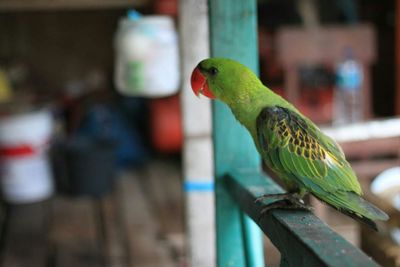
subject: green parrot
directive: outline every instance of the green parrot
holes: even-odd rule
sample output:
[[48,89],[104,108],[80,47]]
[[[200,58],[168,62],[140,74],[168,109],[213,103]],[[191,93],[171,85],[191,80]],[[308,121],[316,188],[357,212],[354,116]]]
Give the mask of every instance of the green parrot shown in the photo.
[[191,85],[194,92],[197,96],[201,94],[212,99],[216,98],[228,105],[237,120],[247,128],[253,139],[257,149],[266,165],[281,179],[289,193],[274,195],[273,197],[281,196],[295,205],[301,204],[304,196],[309,193],[343,213],[361,222],[365,223],[376,230],[378,228],[373,220],[388,220],[388,215],[362,198],[362,190],[355,174],[338,144],[325,134],[310,120],[303,115],[291,104],[265,86],[251,70],[238,62],[224,58],[209,58],[200,62],[194,70],[191,77]]

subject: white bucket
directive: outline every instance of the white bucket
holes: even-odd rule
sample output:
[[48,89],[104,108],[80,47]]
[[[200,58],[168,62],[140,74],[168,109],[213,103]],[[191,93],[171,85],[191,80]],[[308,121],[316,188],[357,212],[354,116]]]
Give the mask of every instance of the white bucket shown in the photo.
[[47,151],[53,126],[51,113],[42,109],[41,111],[12,115],[0,118],[0,148],[2,193],[4,198],[7,202],[16,204],[21,203],[28,203],[43,200],[51,196],[54,190],[50,165],[48,158]]

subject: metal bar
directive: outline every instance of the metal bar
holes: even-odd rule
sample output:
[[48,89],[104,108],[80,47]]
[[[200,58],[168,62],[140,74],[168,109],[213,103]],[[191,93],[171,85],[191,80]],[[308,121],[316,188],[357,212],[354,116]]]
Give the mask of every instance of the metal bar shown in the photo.
[[[221,103],[213,102],[214,152],[215,157],[217,225],[217,258],[218,266],[236,266],[241,267],[246,266],[253,267],[264,266],[262,251],[261,233],[250,220],[242,219],[242,214],[236,203],[232,201],[227,191],[221,184],[221,178],[234,167],[255,170],[260,169],[260,159],[253,142],[247,131],[234,119],[228,107]],[[210,30],[211,56],[216,57],[225,57],[235,59],[250,67],[253,71],[258,72],[257,23],[256,12],[257,4],[255,0],[244,1],[240,0],[210,0]]]
[[263,236],[258,226],[252,219],[242,212],[241,215],[245,246],[246,263],[248,267],[261,267],[265,266],[264,259],[264,253]]
[[342,266],[354,267],[358,266],[371,267],[379,266],[360,250],[352,245],[339,235],[332,230],[323,222],[311,213],[307,211],[274,209],[261,216],[261,210],[272,201],[270,199],[255,203],[256,198],[264,194],[273,194],[282,192],[284,191],[270,179],[258,172],[248,172],[238,171],[224,178],[224,183],[232,197],[237,201],[242,210],[248,214],[259,226],[272,242],[280,251],[284,261],[282,262],[283,266],[309,267],[316,266],[327,266],[331,267]]

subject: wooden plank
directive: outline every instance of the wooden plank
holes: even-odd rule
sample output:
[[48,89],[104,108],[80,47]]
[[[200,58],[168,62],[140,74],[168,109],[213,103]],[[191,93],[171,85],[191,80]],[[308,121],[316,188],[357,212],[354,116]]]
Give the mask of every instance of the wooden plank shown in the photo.
[[357,24],[348,26],[328,26],[312,28],[294,27],[290,26],[281,28],[277,34],[277,39],[278,57],[280,61],[286,67],[302,64],[319,64],[329,62],[336,62],[343,57],[343,51],[345,47],[352,47],[355,52],[355,56],[364,64],[370,64],[374,62],[376,57],[376,42],[375,33],[372,27],[367,24]]
[[65,10],[74,9],[94,9],[117,8],[133,8],[142,7],[149,4],[148,0],[135,0],[133,1],[129,0],[0,0],[0,11],[5,11],[40,10],[52,10],[61,9]]
[[[181,54],[182,85],[181,96],[183,133],[185,138],[183,150],[183,172],[185,199],[187,258],[188,265],[192,267],[215,266],[216,262],[215,243],[215,223],[213,182],[213,156],[211,134],[212,130],[211,109],[210,100],[204,98],[200,100],[195,97],[190,87],[190,77],[193,70],[200,60],[209,57],[209,39],[208,0],[179,0],[179,23]],[[208,186],[209,190],[199,190]]]
[[126,243],[125,234],[123,230],[123,225],[121,216],[120,212],[117,208],[117,197],[115,192],[110,195],[106,196],[104,199],[100,200],[101,209],[100,212],[102,223],[102,234],[103,232],[102,240],[104,245],[104,249],[105,259],[106,266],[113,267],[124,267],[128,266],[128,259]]
[[1,266],[14,267],[21,267],[28,266],[37,267],[46,266],[48,258],[47,242],[48,220],[48,201],[33,204],[15,205],[9,206],[9,209],[3,250],[1,254]]
[[365,160],[358,162],[352,162],[351,165],[353,169],[359,178],[360,179],[364,179],[368,181],[369,183],[379,174],[385,170],[386,170],[393,167],[400,166],[400,156],[399,158],[391,159],[383,159],[369,160]]
[[[232,201],[228,193],[221,183],[223,175],[231,171],[232,167],[248,169],[260,169],[260,159],[250,135],[233,117],[228,107],[220,102],[214,100],[213,108],[214,150],[216,186],[217,230],[217,245],[218,255],[217,260],[218,266],[244,266],[249,263],[253,266],[263,266],[262,243],[261,235],[253,232],[254,224],[247,225],[248,221],[244,220],[236,203]],[[225,57],[235,59],[246,65],[258,74],[257,19],[257,4],[255,0],[248,1],[236,0],[210,0],[210,26],[211,56],[216,57]]]
[[[149,207],[153,215],[159,229],[158,236],[166,242],[166,244],[177,259],[183,261],[185,251],[184,246],[184,225],[183,202],[181,175],[180,167],[178,162],[164,159],[165,160],[155,159],[147,167],[143,179],[140,180],[140,184],[147,197],[149,203]],[[202,262],[209,261],[209,257],[202,260]],[[206,254],[203,250],[202,255],[205,256]],[[205,212],[201,213],[204,217]],[[202,233],[203,235],[208,233]]]
[[56,197],[52,204],[52,224],[50,238],[53,251],[53,257],[54,265],[58,267],[68,267],[72,266],[77,267],[83,266],[88,267],[92,267],[102,266],[104,258],[101,252],[98,223],[95,219],[96,214],[94,206],[93,200],[88,198],[78,198]]
[[[167,238],[170,233],[183,233],[183,200],[180,180],[181,176],[178,163],[165,160],[154,160],[146,167],[146,171],[143,178],[140,181],[149,200],[150,208],[152,211],[160,229],[160,233]],[[172,217],[171,210],[175,211]]]
[[374,156],[395,156],[400,155],[400,137],[392,137],[394,138],[376,139],[371,139],[362,141],[339,143],[348,158],[362,158]]
[[[124,230],[126,234],[129,258],[129,266],[136,267],[151,267],[160,266],[171,267],[176,265],[170,254],[171,254],[164,242],[158,237],[159,229],[154,216],[151,214],[149,204],[143,193],[142,189],[139,182],[140,177],[136,174],[132,173],[125,173],[123,177],[120,177],[118,184],[118,192],[120,208],[123,219]],[[140,178],[145,179],[145,177]]]
[[268,178],[256,172],[237,172],[234,177],[228,175],[224,180],[229,191],[242,208],[260,227],[273,243],[280,251],[283,258],[287,261],[285,266],[294,266],[298,267],[305,266],[309,267],[314,266],[328,266],[332,267],[341,266],[375,266],[379,266],[360,250],[353,246],[340,236],[333,231],[324,223],[315,216],[309,212],[300,210],[296,211],[290,210],[275,209],[270,211],[265,216],[260,216],[261,210],[272,200],[265,200],[261,203],[255,203],[256,198],[264,194],[270,194],[283,192],[283,190]]
[[322,130],[323,132],[337,141],[337,142],[342,143],[359,141],[363,141],[373,139],[382,139],[396,137],[400,137],[400,118],[389,118],[382,120],[373,120],[365,122],[355,123],[347,125],[330,127],[323,127]]

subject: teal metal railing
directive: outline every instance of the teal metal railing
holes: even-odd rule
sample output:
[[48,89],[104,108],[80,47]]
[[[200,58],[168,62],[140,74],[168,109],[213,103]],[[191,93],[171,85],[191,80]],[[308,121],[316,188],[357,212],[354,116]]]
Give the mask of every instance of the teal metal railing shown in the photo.
[[[360,266],[367,267],[379,266],[360,250],[351,244],[342,237],[336,233],[322,221],[310,212],[301,210],[287,210],[277,209],[268,211],[265,215],[261,215],[261,211],[269,202],[255,202],[256,198],[264,194],[272,194],[284,192],[283,190],[267,177],[257,172],[237,172],[223,177],[224,185],[240,208],[244,212],[257,223],[260,228],[269,238],[273,244],[277,247],[281,254],[281,266],[305,267],[322,266],[336,267],[341,266],[356,267]],[[249,267],[256,265],[244,265]]]

